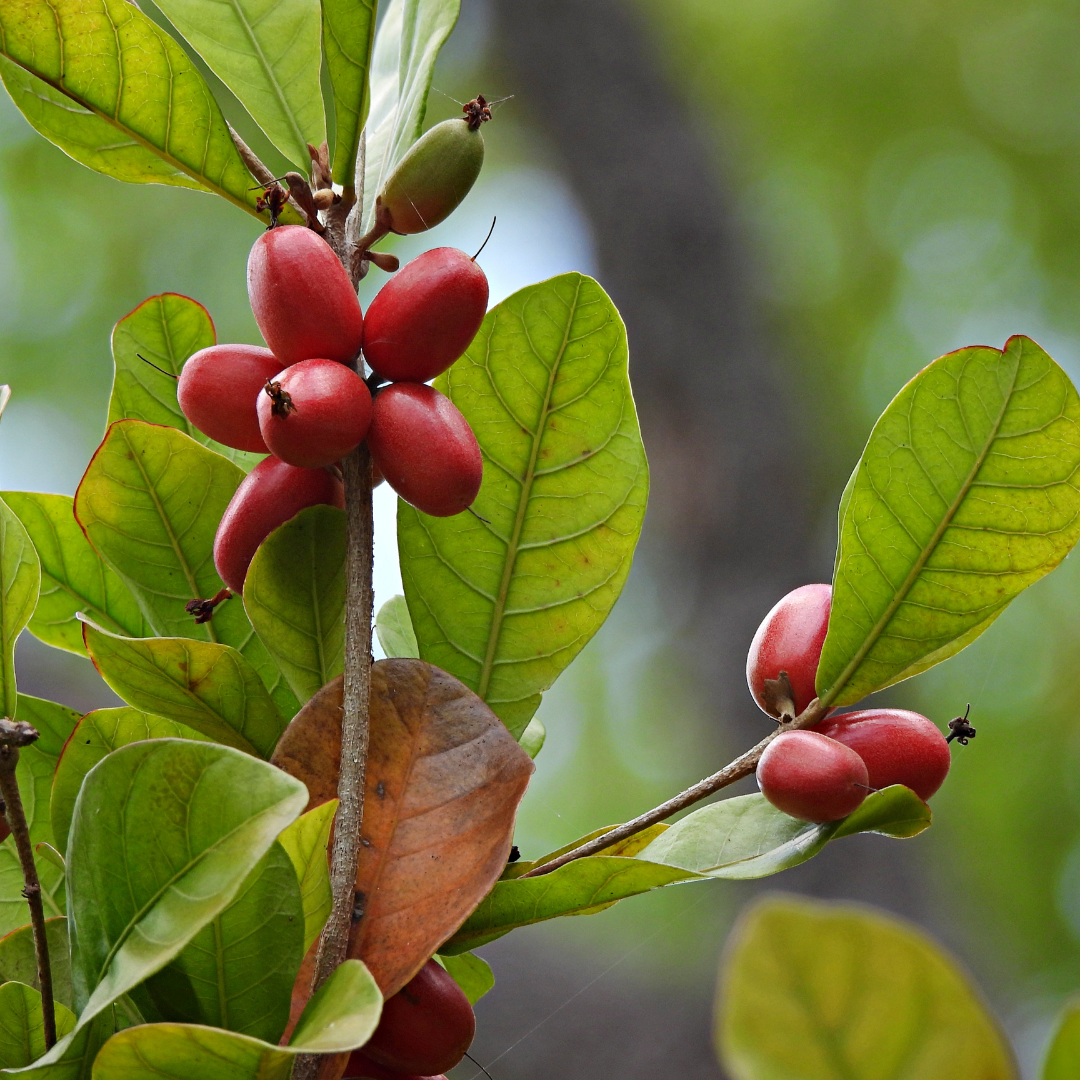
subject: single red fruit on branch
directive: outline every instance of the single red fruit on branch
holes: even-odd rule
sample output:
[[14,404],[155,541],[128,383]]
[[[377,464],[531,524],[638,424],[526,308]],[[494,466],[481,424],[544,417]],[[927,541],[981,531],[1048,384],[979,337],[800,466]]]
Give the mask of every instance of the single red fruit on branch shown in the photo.
[[475,1016],[466,996],[451,976],[435,960],[429,960],[415,977],[400,990],[385,1001],[379,1025],[362,1051],[365,1057],[389,1069],[410,1075],[429,1076],[446,1072],[462,1060],[475,1035]]
[[351,1054],[344,1074],[344,1080],[446,1080],[445,1076],[422,1077],[403,1073],[387,1068],[376,1063],[364,1055],[359,1049]]
[[251,248],[247,269],[248,296],[257,322],[267,344],[279,361],[278,370],[303,360],[320,357],[351,364],[361,349],[363,322],[359,301],[346,271],[329,245],[310,229],[300,226],[279,226],[263,233]]
[[267,380],[257,398],[257,413],[262,436],[267,446],[276,457],[292,465],[309,468],[322,467],[338,461],[362,442],[368,431],[372,409],[371,397],[367,385],[355,371],[339,362],[323,359],[308,359],[295,364]]
[[258,548],[271,532],[308,507],[325,503],[344,509],[344,493],[342,483],[324,469],[298,468],[269,456],[257,465],[238,487],[219,524],[214,543],[214,560],[219,576],[234,593],[241,594],[248,568]]
[[220,344],[200,350],[187,359],[176,385],[178,402],[186,418],[205,435],[229,447],[257,453],[266,453],[267,449],[260,431],[255,405],[257,395],[268,379],[281,369],[281,363],[268,348],[240,344]]
[[794,715],[801,713],[816,697],[815,683],[817,667],[827,630],[831,603],[831,586],[826,584],[811,584],[795,589],[780,600],[767,615],[756,632],[750,647],[747,660],[747,681],[751,692],[759,707],[772,716],[779,718],[781,711],[777,703],[777,687],[766,686],[766,681],[780,680],[781,672],[786,672],[794,700]]
[[372,369],[384,378],[392,381],[427,382],[443,372],[466,351],[476,334],[486,313],[489,291],[486,276],[476,262],[464,252],[454,248],[438,248],[424,253],[409,263],[384,285],[369,307],[364,326],[364,354]]
[[757,781],[762,794],[778,809],[795,818],[820,823],[841,819],[854,811],[866,797],[869,784],[867,767],[856,751],[815,731],[797,730],[780,734],[765,748],[757,768]]
[[951,765],[951,753],[945,738],[933,722],[918,713],[895,708],[857,711],[828,718],[812,729],[856,751],[866,764],[870,787],[879,788],[900,784],[912,789],[924,802],[934,795],[943,783]]
[[399,495],[422,512],[435,516],[451,516],[464,510],[474,501],[482,481],[483,465],[479,446],[467,420],[448,398],[430,386],[410,383],[395,383],[381,390],[376,396],[367,440],[376,468]]

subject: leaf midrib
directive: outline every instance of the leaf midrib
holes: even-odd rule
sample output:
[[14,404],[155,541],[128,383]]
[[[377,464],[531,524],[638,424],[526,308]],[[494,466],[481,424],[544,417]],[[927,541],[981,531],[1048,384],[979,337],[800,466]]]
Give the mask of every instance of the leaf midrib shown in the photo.
[[[490,683],[508,595],[535,475],[536,465],[546,425],[552,393],[567,346],[576,311],[583,280],[579,274],[575,284],[575,294],[570,304],[562,341],[550,370],[548,383],[533,439],[527,470],[521,482],[521,492],[513,530],[507,548],[502,577],[496,598],[488,640],[477,688],[477,695],[485,700]],[[491,334],[486,346],[490,348]],[[493,324],[491,335],[496,330]]]
[[[833,685],[821,698],[821,706],[827,708],[843,690],[878,640],[913,586],[972,487],[976,478],[997,438],[999,430],[1012,398],[1023,361],[1022,352],[1017,359],[1008,392],[1003,395],[1002,405],[991,432],[968,474],[942,519],[887,607],[865,638],[863,643],[842,671]],[[920,465],[929,477],[929,472],[920,461]]]

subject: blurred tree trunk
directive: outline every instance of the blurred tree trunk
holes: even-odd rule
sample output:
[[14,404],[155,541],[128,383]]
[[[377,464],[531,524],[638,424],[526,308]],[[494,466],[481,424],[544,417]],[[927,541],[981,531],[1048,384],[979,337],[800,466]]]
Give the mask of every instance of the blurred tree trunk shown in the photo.
[[[644,546],[651,567],[662,575],[670,595],[685,600],[690,612],[681,641],[704,690],[722,742],[716,754],[739,752],[767,732],[767,722],[745,691],[745,650],[762,615],[786,590],[809,580],[826,580],[831,566],[815,564],[811,551],[813,510],[805,496],[815,430],[785,389],[775,353],[754,321],[750,263],[718,181],[717,163],[686,107],[663,79],[644,27],[626,0],[495,0],[495,55],[527,116],[547,137],[594,230],[601,279],[628,323],[633,383],[653,475]],[[680,1075],[693,1078],[719,1075],[709,1052],[700,1004],[627,998],[624,986],[614,998],[585,997],[573,1005],[574,1016],[545,1029],[543,1059],[564,1077]],[[917,918],[924,913],[920,876],[896,843],[854,840],[837,845],[779,882],[781,887],[878,903]],[[550,1011],[542,986],[557,979],[555,957],[534,956],[529,978],[532,1016]],[[491,1006],[512,1027],[510,994]],[[516,937],[493,948],[509,953],[530,948]],[[663,1063],[640,1051],[645,1044],[664,1047]],[[587,1047],[591,1029],[604,1047]],[[566,999],[552,994],[551,1009]]]

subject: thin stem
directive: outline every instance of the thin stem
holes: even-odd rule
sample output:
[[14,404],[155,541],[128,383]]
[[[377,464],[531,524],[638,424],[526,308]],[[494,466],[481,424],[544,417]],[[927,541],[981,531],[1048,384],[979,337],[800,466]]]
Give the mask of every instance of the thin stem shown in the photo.
[[29,831],[16,778],[16,768],[19,757],[19,747],[29,745],[39,737],[39,733],[29,724],[2,719],[0,723],[0,798],[3,802],[3,812],[15,841],[24,879],[23,895],[28,902],[36,953],[39,988],[41,993],[44,1036],[46,1051],[56,1044],[56,1028],[52,981],[40,884],[37,873]]
[[762,754],[771,741],[783,732],[814,726],[824,718],[828,710],[815,699],[799,717],[781,723],[763,740],[717,772],[693,785],[673,798],[632,820],[522,875],[525,878],[545,875],[577,859],[597,854],[617,843],[621,842],[751,774],[755,771]]

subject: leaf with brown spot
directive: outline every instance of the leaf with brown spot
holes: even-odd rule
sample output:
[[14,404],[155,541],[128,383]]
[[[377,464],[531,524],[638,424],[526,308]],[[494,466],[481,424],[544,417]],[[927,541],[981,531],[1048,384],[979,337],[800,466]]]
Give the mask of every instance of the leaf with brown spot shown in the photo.
[[[356,888],[364,897],[364,917],[353,927],[348,956],[363,959],[387,997],[402,987],[475,908],[497,880],[509,856],[516,811],[535,766],[490,708],[461,682],[437,668],[417,659],[400,658],[380,661],[371,668],[370,743],[366,777],[363,834]],[[342,694],[340,677],[321,689],[291,722],[276,748],[272,761],[307,785],[311,798],[308,809],[337,796]]]

